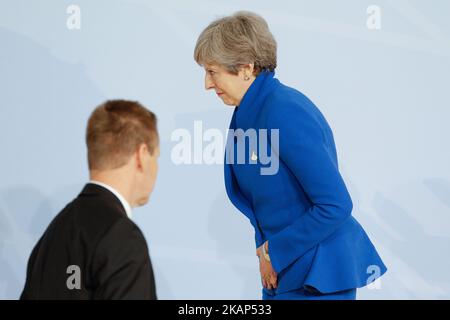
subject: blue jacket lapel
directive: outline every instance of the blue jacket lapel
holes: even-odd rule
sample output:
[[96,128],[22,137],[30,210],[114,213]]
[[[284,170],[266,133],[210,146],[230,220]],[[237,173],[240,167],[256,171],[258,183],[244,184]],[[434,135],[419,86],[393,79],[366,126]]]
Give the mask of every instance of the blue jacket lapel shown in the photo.
[[[225,184],[227,193],[232,203],[241,211],[252,221],[255,220],[253,209],[252,209],[250,204],[240,191],[236,178],[234,174],[232,166],[231,159],[227,159],[226,151],[225,153],[224,170]],[[231,140],[231,139],[235,140],[233,135],[231,135],[229,131],[226,144],[227,148],[233,148],[236,142]],[[231,119],[229,130],[235,130],[236,130],[236,108]]]
[[[265,240],[260,229],[258,224],[253,210],[251,205],[248,200],[244,197],[240,189],[233,171],[233,166],[230,160],[227,159],[227,153],[225,150],[224,171],[224,176],[226,191],[228,196],[230,200],[236,208],[240,211],[249,219],[255,230],[255,239],[256,247],[259,247]],[[236,141],[233,134],[232,136],[229,130],[228,134],[226,148],[234,148]],[[231,120],[229,129],[236,130],[236,114],[237,110],[235,109]]]

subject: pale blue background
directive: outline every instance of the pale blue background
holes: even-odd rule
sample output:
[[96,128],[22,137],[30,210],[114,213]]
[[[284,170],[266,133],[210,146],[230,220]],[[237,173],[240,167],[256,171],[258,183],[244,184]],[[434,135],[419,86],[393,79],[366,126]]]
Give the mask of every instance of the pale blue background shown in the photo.
[[[88,177],[84,136],[86,121],[93,108],[107,98],[137,99],[158,114],[161,137],[160,173],[150,204],[134,211],[134,219],[145,233],[156,273],[158,294],[161,299],[260,299],[259,274],[251,225],[229,202],[224,189],[221,165],[174,166],[169,154],[175,143],[169,139],[175,128],[192,129],[194,120],[203,120],[204,128],[226,129],[233,109],[223,105],[213,93],[204,90],[202,69],[193,61],[192,54],[197,36],[212,19],[242,9],[254,10],[266,18],[279,44],[278,76],[284,83],[296,87],[310,97],[324,113],[334,130],[342,171],[354,201],[354,214],[363,225],[390,269],[382,279],[380,290],[361,289],[358,294],[359,299],[441,299],[450,297],[450,156],[449,139],[450,44],[449,1],[426,1],[383,0],[311,1],[147,1],[32,1],[0,1],[0,298],[17,299],[24,283],[26,262],[32,247],[56,213],[79,192]],[[366,9],[373,3],[382,8],[382,28],[378,31],[368,30]],[[81,7],[81,30],[68,30],[66,7],[75,3]]]

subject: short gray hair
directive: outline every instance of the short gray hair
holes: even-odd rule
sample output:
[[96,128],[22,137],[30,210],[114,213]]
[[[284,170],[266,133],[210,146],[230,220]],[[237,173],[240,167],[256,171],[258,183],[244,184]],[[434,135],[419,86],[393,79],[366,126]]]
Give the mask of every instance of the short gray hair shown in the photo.
[[274,71],[277,65],[277,44],[272,34],[269,29],[267,22],[260,16],[254,13],[246,11],[239,11],[230,16],[220,18],[210,23],[201,33],[197,41],[194,52],[194,58],[197,63],[201,65],[205,63],[210,64],[218,64],[224,67],[232,74],[237,74],[241,66],[253,62],[256,74],[264,70]]

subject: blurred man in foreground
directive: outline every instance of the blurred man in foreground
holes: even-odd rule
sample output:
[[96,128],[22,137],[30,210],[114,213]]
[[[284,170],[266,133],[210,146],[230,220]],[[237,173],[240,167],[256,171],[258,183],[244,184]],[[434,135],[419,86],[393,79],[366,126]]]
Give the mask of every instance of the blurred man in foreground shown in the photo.
[[28,262],[26,283],[20,299],[156,299],[154,276],[145,238],[137,226],[131,221],[132,208],[146,204],[153,189],[158,169],[157,160],[159,156],[159,141],[156,116],[140,104],[136,102],[121,100],[110,100],[97,107],[89,118],[86,135],[90,179],[76,199],[67,205],[53,220],[34,248]]

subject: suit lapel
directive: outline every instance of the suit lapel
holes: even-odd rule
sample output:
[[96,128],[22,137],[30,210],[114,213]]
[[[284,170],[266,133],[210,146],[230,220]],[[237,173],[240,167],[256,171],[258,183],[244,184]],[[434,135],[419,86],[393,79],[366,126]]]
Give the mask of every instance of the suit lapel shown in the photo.
[[[249,219],[254,226],[256,226],[256,221],[255,217],[254,212],[251,205],[248,201],[242,194],[233,171],[233,166],[232,162],[235,159],[227,159],[227,153],[225,150],[224,173],[224,177],[226,189],[228,196],[230,200],[234,205],[237,208]],[[233,135],[231,135],[229,130],[228,134],[226,148],[235,148],[236,140]],[[229,129],[232,130],[236,130],[236,115],[237,111],[235,108],[230,124]]]

